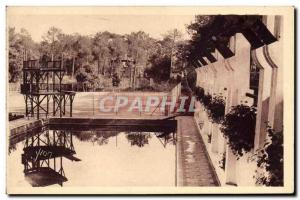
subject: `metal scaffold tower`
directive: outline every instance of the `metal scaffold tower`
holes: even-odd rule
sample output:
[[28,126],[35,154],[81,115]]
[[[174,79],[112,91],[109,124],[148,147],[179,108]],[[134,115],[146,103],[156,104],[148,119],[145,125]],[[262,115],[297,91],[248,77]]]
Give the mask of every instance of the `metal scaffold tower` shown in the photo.
[[79,161],[81,160],[73,156],[76,154],[73,143],[73,136],[71,132],[64,131],[60,130],[49,130],[46,126],[39,132],[33,136],[26,138],[23,150],[22,159],[22,163],[24,166],[24,171],[25,179],[33,186],[46,186],[50,185],[57,184],[61,185],[68,180],[65,174],[63,166],[63,157],[68,159],[72,161]]
[[[62,60],[50,61],[31,60],[27,60],[23,62],[23,82],[21,85],[21,93],[24,95],[26,112],[26,116],[35,117],[38,119],[43,115],[47,118],[49,116],[54,116],[59,115],[59,117],[66,115],[68,111],[71,118],[72,116],[72,106],[75,95],[75,93],[72,89],[72,84],[62,84],[62,81],[65,71],[62,66]],[[69,107],[69,112],[66,108],[68,103]]]

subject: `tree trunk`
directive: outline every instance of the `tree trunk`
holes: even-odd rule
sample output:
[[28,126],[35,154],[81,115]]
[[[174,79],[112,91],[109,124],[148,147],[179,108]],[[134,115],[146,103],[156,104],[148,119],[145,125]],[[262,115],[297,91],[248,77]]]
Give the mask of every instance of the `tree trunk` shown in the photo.
[[98,74],[100,74],[100,57],[98,55],[98,61],[97,59],[98,65],[97,75]]
[[74,84],[73,85],[74,81],[73,83],[74,78],[74,74],[75,62],[75,58],[73,55],[72,64],[72,89],[73,91],[73,86]]
[[73,55],[72,64],[72,79],[74,79],[74,75],[75,65],[75,57]]
[[105,58],[102,66],[102,75],[106,74],[105,73],[105,68],[106,60]]

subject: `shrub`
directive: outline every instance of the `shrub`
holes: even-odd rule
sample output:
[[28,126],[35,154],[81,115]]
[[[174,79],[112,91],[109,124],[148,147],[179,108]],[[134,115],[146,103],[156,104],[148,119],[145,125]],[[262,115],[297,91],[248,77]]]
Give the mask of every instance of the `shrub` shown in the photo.
[[204,89],[201,87],[197,87],[195,90],[195,94],[198,101],[202,101],[202,100],[204,96]]
[[211,142],[212,135],[210,134],[206,135],[208,136],[208,143],[212,143]]
[[209,104],[211,103],[212,97],[210,94],[204,94],[202,101],[203,104],[205,108],[208,108]]
[[208,108],[208,115],[212,122],[215,123],[221,123],[223,121],[225,113],[225,103],[224,99],[220,96],[217,96],[212,99],[213,100],[209,103]]
[[276,132],[272,129],[269,126],[268,131],[269,141],[266,141],[263,148],[259,150],[258,151],[255,155],[256,157],[257,155],[257,165],[262,171],[262,173],[257,173],[256,179],[256,183],[259,184],[269,186],[283,186],[283,133],[282,131],[278,132]]
[[228,143],[233,152],[237,157],[242,156],[244,152],[249,152],[253,148],[254,144],[255,129],[256,119],[256,110],[254,107],[250,107],[245,105],[238,105],[233,107],[230,112],[226,115],[224,120],[222,124],[221,130],[226,138],[228,139]]
[[221,160],[219,162],[219,167],[224,170],[225,170],[226,160],[226,152],[223,152],[221,158]]

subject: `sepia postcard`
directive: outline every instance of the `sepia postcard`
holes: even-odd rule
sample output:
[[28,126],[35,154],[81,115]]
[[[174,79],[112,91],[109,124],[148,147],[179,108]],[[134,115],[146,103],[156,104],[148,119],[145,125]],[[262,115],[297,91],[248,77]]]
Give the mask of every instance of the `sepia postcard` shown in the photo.
[[294,147],[294,7],[129,7],[66,7],[8,6],[6,10],[7,66],[6,84],[7,114],[6,190],[9,195],[28,194],[244,194],[293,194],[295,182]]

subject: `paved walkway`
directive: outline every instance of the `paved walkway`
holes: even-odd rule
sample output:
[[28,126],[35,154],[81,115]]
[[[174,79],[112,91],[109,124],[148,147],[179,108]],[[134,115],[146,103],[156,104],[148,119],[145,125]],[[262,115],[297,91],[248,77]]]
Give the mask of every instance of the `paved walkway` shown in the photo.
[[177,174],[177,186],[219,186],[219,182],[213,167],[212,166],[205,148],[205,146],[196,126],[193,116],[183,116],[178,118],[178,132],[177,140],[178,138],[177,147],[177,161],[178,165]]

